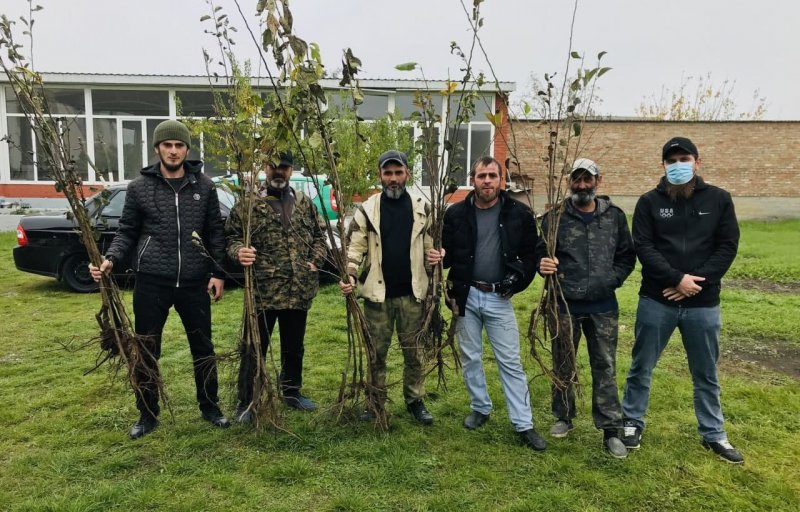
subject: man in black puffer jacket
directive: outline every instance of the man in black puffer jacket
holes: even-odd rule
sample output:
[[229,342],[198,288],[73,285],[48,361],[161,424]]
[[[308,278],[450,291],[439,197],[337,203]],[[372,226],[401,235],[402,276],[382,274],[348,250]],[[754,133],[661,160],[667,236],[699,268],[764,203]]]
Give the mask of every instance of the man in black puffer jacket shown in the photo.
[[[154,377],[158,377],[158,361],[161,351],[161,336],[170,308],[174,306],[184,325],[192,354],[197,397],[203,418],[215,426],[224,428],[230,425],[218,407],[218,384],[214,349],[211,339],[211,314],[209,293],[213,294],[216,302],[222,298],[224,287],[223,274],[219,266],[225,255],[225,239],[216,189],[211,180],[201,172],[203,162],[186,160],[190,144],[190,132],[181,122],[170,120],[158,124],[153,135],[153,143],[160,162],[141,171],[141,175],[129,183],[118,231],[100,268],[90,267],[95,280],[99,281],[102,272],[109,272],[133,250],[132,266],[136,274],[133,302],[136,333],[148,337],[152,358],[145,358],[139,381],[144,382],[142,393],[136,395],[136,404],[141,416],[129,432],[132,439],[142,437],[158,425],[159,397]],[[195,233],[201,238],[202,246],[192,240]]]
[[665,173],[657,187],[640,198],[634,211],[632,231],[636,252],[642,266],[642,277],[635,329],[635,342],[622,405],[625,434],[623,440],[630,449],[639,448],[650,392],[652,371],[676,327],[680,332],[693,382],[694,408],[703,445],[730,463],[743,463],[743,456],[731,445],[724,430],[716,363],[719,355],[721,279],[734,261],[738,248],[739,230],[732,200],[728,192],[706,183],[697,174],[701,161],[696,146],[686,137],[673,137],[662,148],[662,163]]
[[[488,419],[493,406],[487,388],[482,361],[482,332],[485,328],[495,356],[506,401],[509,417],[523,444],[537,451],[545,450],[546,444],[534,428],[526,376],[521,362],[519,332],[510,297],[528,287],[535,274],[535,248],[537,240],[536,223],[530,208],[510,198],[501,190],[500,165],[493,157],[483,157],[474,163],[470,174],[474,189],[464,200],[449,207],[444,217],[442,247],[444,251],[443,266],[451,269],[448,275],[448,295],[456,300],[458,316],[456,330],[460,346],[464,380],[471,400],[471,411],[464,421],[464,426],[469,429],[480,428]],[[430,264],[436,264],[436,249],[430,249],[428,259]]]

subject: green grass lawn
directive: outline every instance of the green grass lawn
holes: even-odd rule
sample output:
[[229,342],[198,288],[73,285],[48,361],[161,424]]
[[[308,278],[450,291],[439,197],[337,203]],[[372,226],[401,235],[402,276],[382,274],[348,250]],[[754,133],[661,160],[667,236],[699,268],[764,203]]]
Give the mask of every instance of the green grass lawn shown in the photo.
[[[200,420],[195,401],[189,352],[177,315],[172,313],[165,333],[162,366],[175,417],[163,414],[160,427],[141,441],[128,441],[127,430],[138,416],[129,390],[103,370],[83,376],[95,363],[95,349],[66,351],[63,344],[79,345],[97,334],[94,319],[100,296],[73,294],[54,280],[15,271],[11,260],[14,233],[1,233],[0,244],[0,509],[9,510],[509,510],[629,510],[800,510],[800,382],[794,374],[769,369],[773,362],[797,366],[800,355],[799,294],[729,287],[723,292],[722,397],[730,439],[747,457],[744,466],[726,465],[701,447],[692,406],[692,392],[683,350],[677,338],[669,345],[656,371],[643,448],[621,462],[603,454],[600,433],[592,427],[588,395],[583,397],[575,429],[566,440],[549,439],[548,451],[539,454],[518,445],[506,414],[495,365],[487,354],[487,373],[496,410],[485,428],[473,433],[460,427],[469,403],[458,374],[449,373],[449,392],[439,392],[431,378],[428,405],[436,420],[431,428],[414,425],[403,407],[400,385],[390,389],[391,432],[379,434],[366,424],[334,422],[325,411],[313,415],[286,410],[286,427],[293,434],[235,426],[223,432]],[[306,340],[305,391],[325,408],[334,401],[346,354],[344,307],[336,286],[325,286],[313,306]],[[797,283],[800,279],[800,221],[772,223],[744,222],[741,253],[729,275],[765,283]],[[213,308],[215,340],[220,353],[234,351],[241,310],[241,291],[233,289]],[[621,308],[618,380],[621,389],[629,365],[639,268],[619,293]],[[533,359],[524,360],[531,383],[535,419],[542,434],[550,428],[549,390]],[[534,287],[514,299],[519,323],[524,326],[538,294],[538,279]],[[225,411],[234,407],[234,366],[228,363],[220,369]],[[401,373],[400,352],[391,350],[390,380],[398,381]],[[581,380],[590,384],[585,349],[581,348]],[[741,360],[739,355],[758,352],[760,364]],[[771,361],[769,349],[780,345],[780,361]]]

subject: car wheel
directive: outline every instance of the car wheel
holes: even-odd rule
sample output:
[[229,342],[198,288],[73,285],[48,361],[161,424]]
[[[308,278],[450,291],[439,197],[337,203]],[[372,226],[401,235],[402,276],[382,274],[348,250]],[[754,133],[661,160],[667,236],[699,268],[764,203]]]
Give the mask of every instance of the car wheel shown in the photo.
[[75,254],[66,259],[62,267],[61,274],[63,282],[70,288],[75,291],[81,293],[86,293],[98,290],[98,284],[94,281],[88,268],[89,260],[87,255],[83,254]]

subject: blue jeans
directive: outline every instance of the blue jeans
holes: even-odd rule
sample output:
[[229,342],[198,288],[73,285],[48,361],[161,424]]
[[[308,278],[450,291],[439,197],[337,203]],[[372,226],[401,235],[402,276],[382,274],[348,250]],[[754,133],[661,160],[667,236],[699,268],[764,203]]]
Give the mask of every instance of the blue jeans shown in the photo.
[[516,431],[521,432],[533,428],[533,423],[527,379],[520,358],[519,332],[511,302],[494,293],[480,291],[475,288],[470,288],[466,304],[465,316],[457,319],[456,331],[460,347],[463,377],[471,402],[471,410],[487,415],[492,411],[492,403],[488,393],[482,359],[482,332],[485,327],[497,364],[510,420]]
[[653,369],[676,327],[680,330],[692,378],[694,394],[694,408],[698,424],[698,431],[705,441],[716,442],[727,439],[723,426],[723,418],[720,401],[720,388],[717,375],[717,362],[719,354],[719,338],[721,323],[719,306],[690,308],[666,305],[646,297],[639,298],[635,328],[635,342],[632,353],[632,361],[625,386],[622,410],[625,418],[644,428],[643,418],[648,406]]

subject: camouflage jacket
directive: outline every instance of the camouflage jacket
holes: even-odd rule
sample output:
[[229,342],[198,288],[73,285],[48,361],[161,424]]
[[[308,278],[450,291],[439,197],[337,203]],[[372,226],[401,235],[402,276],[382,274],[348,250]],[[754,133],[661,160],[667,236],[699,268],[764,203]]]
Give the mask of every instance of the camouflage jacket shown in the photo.
[[[620,287],[632,271],[635,264],[635,253],[625,213],[606,197],[601,196],[596,199],[597,203],[592,222],[585,224],[573,206],[570,198],[566,200],[559,224],[555,255],[559,262],[557,273],[566,300],[594,301],[606,299],[614,295],[616,288]],[[542,235],[537,245],[537,269],[539,260],[547,254],[545,238],[549,224],[553,218],[555,210],[550,210],[542,220]]]
[[[312,202],[307,195],[290,188],[284,194],[292,193],[296,197],[288,229],[284,229],[281,219],[268,202],[280,200],[264,194],[257,199],[254,207],[251,228],[251,246],[256,249],[256,260],[254,264],[256,287],[256,298],[259,309],[266,310],[291,309],[308,310],[319,288],[318,272],[310,270],[308,263],[312,262],[319,268],[323,267],[327,254],[323,222]],[[226,223],[225,232],[228,240],[227,254],[234,261],[238,261],[238,250],[243,247],[242,208],[237,201]]]

